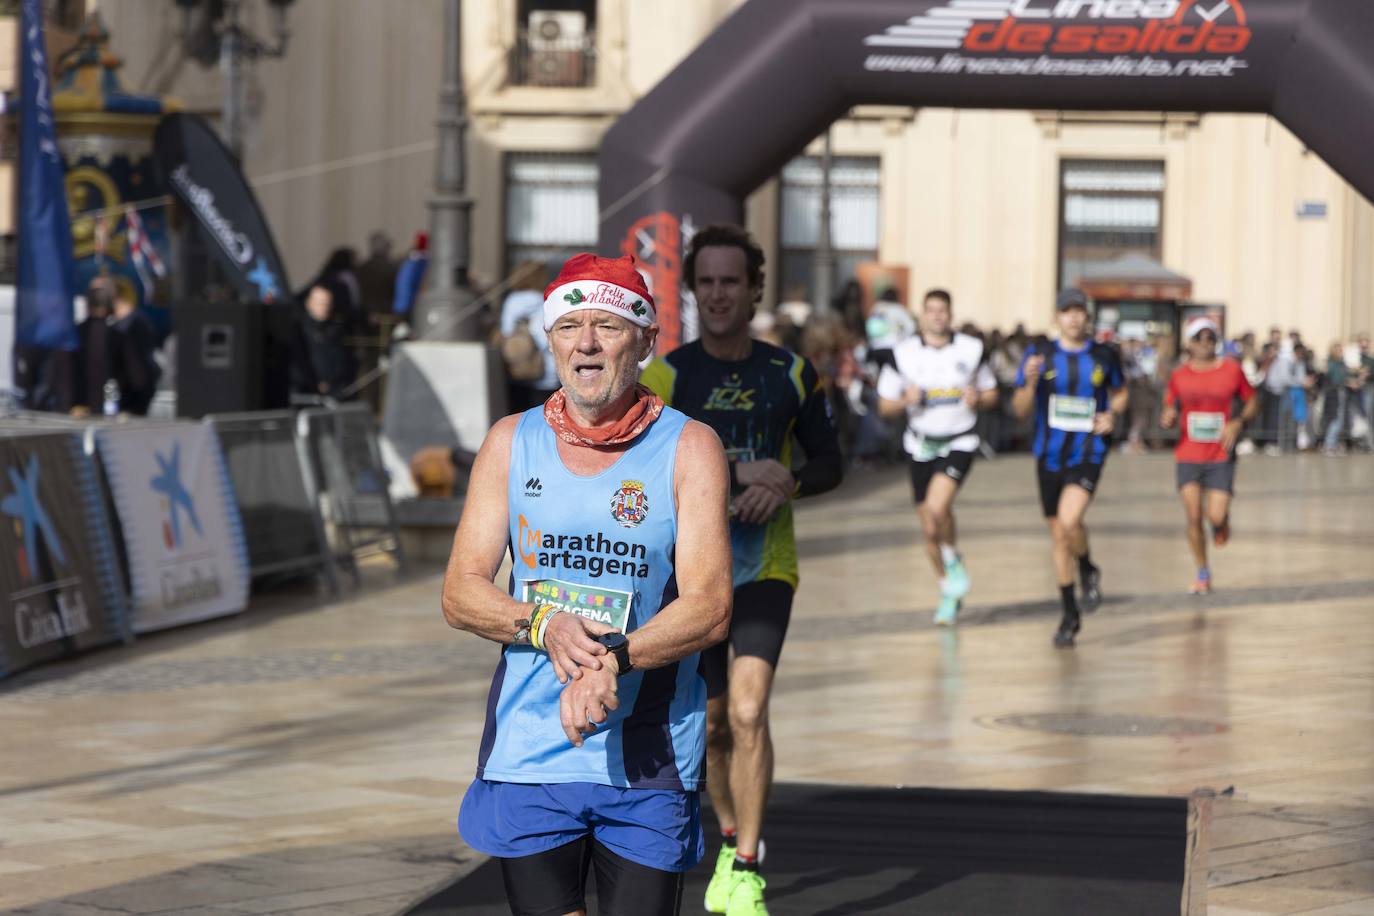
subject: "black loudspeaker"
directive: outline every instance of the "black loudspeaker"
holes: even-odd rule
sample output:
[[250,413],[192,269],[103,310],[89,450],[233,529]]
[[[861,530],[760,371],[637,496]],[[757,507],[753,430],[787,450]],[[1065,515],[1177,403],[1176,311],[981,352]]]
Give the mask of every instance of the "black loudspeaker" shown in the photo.
[[282,409],[289,405],[290,368],[295,330],[294,307],[285,304],[239,303],[204,304],[199,302],[173,310],[173,323],[176,336],[177,416],[198,418],[207,414]]

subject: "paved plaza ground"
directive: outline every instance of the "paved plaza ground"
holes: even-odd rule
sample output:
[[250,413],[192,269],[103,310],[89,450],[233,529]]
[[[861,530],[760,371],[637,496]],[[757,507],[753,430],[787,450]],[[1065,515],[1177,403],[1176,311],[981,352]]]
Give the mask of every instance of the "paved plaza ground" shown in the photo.
[[[1251,458],[1241,468],[1234,541],[1213,560],[1217,594],[1195,599],[1168,455],[1113,457],[1089,523],[1108,598],[1070,652],[1050,645],[1059,607],[1029,459],[1012,457],[977,464],[958,506],[961,540],[975,588],[956,631],[929,625],[937,590],[923,556],[903,472],[855,473],[839,492],[802,504],[798,517],[803,582],[779,674],[772,718],[779,780],[1160,795],[1231,789],[1213,824],[1208,897],[1212,916],[1304,913],[1337,916],[1374,913],[1374,458]],[[0,911],[39,914],[394,914],[481,863],[453,830],[458,803],[473,772],[496,646],[447,628],[439,612],[439,570],[423,570],[400,582],[377,567],[363,592],[332,603],[312,594],[266,594],[243,616],[166,633],[21,676],[0,690]]]

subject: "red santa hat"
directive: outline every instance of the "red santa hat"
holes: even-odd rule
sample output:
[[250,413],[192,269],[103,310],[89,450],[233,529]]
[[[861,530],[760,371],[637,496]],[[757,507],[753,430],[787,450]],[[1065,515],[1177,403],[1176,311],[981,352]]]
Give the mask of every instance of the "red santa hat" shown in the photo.
[[647,327],[655,322],[655,305],[642,276],[634,266],[634,258],[629,255],[613,259],[582,252],[568,259],[557,277],[545,288],[544,327],[549,330],[559,318],[570,312],[585,309],[600,309],[617,315],[639,326]]

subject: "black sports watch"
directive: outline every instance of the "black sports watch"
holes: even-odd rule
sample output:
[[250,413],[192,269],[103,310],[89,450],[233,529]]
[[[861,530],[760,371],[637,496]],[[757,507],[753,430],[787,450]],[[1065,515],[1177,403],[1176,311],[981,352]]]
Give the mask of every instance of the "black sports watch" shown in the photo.
[[624,676],[634,669],[629,656],[627,636],[619,632],[612,632],[595,637],[596,641],[605,647],[616,658],[618,669],[618,676]]

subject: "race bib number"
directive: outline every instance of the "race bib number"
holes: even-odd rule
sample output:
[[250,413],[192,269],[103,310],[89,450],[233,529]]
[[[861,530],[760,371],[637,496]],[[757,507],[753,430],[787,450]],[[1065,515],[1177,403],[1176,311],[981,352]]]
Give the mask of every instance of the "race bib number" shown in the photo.
[[1217,412],[1193,412],[1188,415],[1187,426],[1188,438],[1195,442],[1202,443],[1215,443],[1221,440],[1226,420],[1225,414]]
[[1059,395],[1051,395],[1049,399],[1048,415],[1049,425],[1052,429],[1075,433],[1092,432],[1097,406],[1094,398]]
[[630,593],[614,589],[572,583],[556,579],[522,580],[521,601],[553,605],[563,610],[612,627],[625,633],[633,600]]

